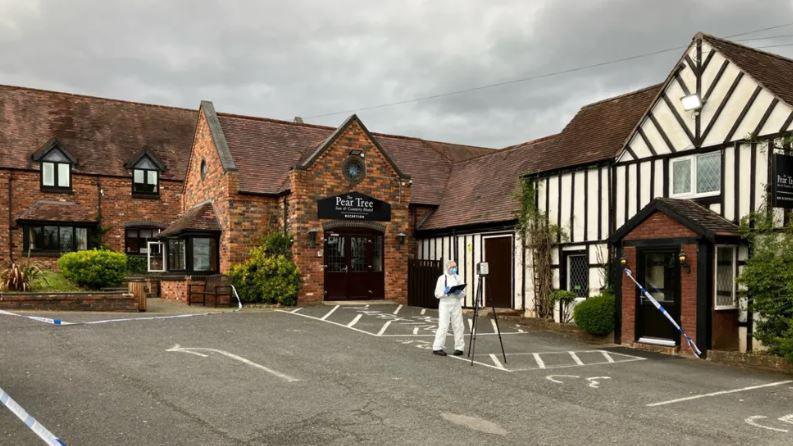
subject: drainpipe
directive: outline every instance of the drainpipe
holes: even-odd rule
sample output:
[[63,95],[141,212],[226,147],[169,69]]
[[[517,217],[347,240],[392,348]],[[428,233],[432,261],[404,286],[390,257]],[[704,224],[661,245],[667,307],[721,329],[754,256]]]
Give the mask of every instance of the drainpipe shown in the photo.
[[12,237],[13,234],[12,229],[12,219],[13,221],[12,212],[12,201],[13,197],[12,192],[12,186],[13,172],[9,170],[8,185],[8,239],[9,259],[12,263],[14,260],[13,254]]

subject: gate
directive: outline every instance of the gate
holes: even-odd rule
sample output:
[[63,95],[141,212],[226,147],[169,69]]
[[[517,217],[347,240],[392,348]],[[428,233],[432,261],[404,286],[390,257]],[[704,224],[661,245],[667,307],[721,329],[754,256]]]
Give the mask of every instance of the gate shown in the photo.
[[408,305],[436,309],[438,306],[438,300],[434,295],[434,291],[437,279],[443,272],[440,260],[425,260],[409,259],[408,282]]

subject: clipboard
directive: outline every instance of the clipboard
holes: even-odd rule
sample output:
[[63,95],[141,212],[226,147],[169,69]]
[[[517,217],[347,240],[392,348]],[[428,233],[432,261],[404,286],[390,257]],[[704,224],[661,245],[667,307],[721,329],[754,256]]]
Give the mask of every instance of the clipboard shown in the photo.
[[461,292],[466,288],[466,284],[459,284],[454,286],[450,287],[448,294],[449,295],[453,294],[457,294]]

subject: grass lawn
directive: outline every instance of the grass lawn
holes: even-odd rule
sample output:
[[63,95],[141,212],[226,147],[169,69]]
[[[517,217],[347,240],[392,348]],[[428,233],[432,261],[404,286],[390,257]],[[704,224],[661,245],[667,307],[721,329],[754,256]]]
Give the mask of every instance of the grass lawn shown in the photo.
[[82,289],[64,277],[60,272],[50,271],[43,271],[42,278],[34,282],[33,291],[38,292],[76,291],[80,291]]

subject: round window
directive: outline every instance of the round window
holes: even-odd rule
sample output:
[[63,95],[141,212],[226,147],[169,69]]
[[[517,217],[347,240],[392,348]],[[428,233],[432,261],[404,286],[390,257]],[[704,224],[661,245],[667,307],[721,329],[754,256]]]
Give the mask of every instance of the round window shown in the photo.
[[206,161],[202,159],[200,167],[200,171],[201,179],[204,180],[206,176],[207,167],[206,165]]
[[343,165],[343,173],[346,179],[352,184],[359,183],[365,176],[365,164],[363,159],[359,156],[352,155],[346,159]]

